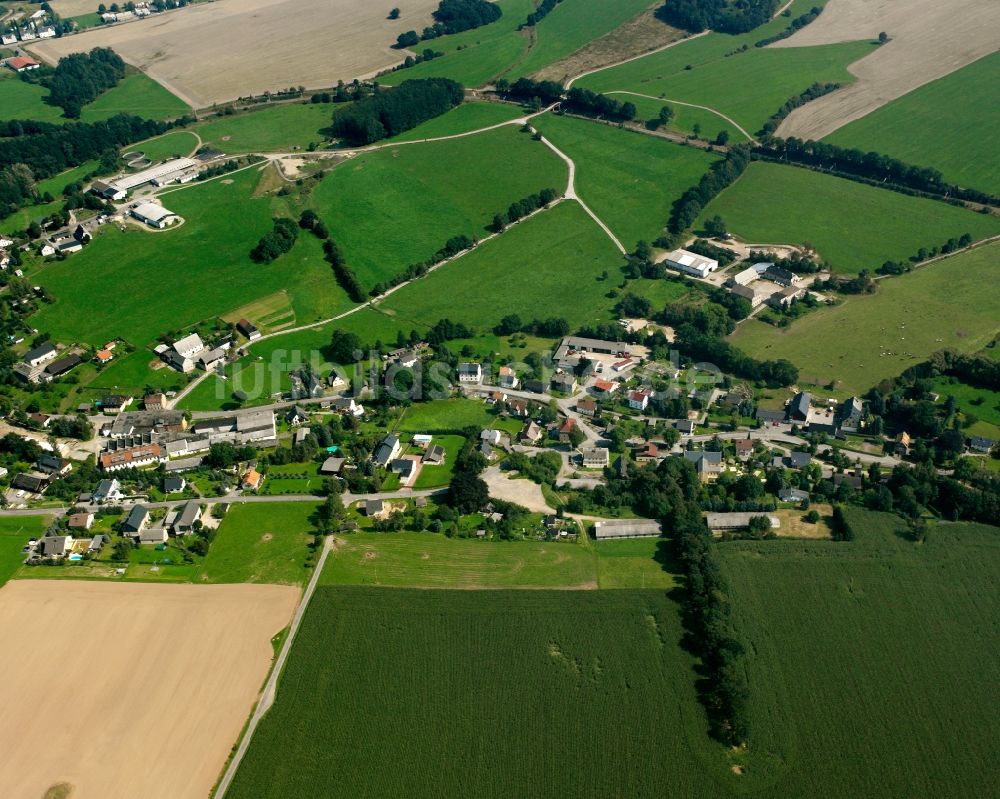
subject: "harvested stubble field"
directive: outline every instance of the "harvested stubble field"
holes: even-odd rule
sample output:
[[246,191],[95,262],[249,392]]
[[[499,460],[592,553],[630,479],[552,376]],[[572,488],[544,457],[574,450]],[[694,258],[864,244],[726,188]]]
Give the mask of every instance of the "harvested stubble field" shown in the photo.
[[173,799],[208,795],[251,709],[274,656],[270,639],[289,623],[300,590],[286,586],[170,586],[43,580],[14,581],[0,589],[0,630],[6,653],[0,697],[4,711],[0,727],[0,796],[42,798],[50,787],[61,782],[72,786],[72,799]]
[[939,169],[948,181],[1000,195],[1000,169],[995,132],[1000,126],[1000,103],[983,100],[994,96],[1000,81],[1000,51],[917,89],[840,129],[825,140],[833,144],[886,154],[910,163]]
[[[109,45],[129,63],[142,69],[193,107],[202,107],[244,96],[296,86],[323,87],[381,70],[402,60],[404,54],[390,48],[399,33],[412,29],[420,30],[431,21],[430,13],[437,5],[437,0],[390,0],[360,3],[355,0],[228,0],[197,5],[149,19],[106,28],[96,28],[79,35],[40,42],[32,50],[50,62],[66,54]],[[393,22],[385,18],[393,6],[401,8],[401,18]]]
[[891,37],[888,43],[848,68],[857,81],[850,86],[813,101],[792,112],[777,130],[779,136],[819,140],[846,124],[927,83],[957,70],[998,49],[997,32],[1000,28],[1000,4],[991,0],[951,0],[945,4],[938,0],[831,0],[821,16],[792,36],[766,49],[782,50],[875,38],[884,31]]

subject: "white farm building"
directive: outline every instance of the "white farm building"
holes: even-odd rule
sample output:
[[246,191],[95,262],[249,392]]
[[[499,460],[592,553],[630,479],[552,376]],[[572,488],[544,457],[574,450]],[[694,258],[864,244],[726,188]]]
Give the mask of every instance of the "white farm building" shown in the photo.
[[136,173],[118,178],[108,183],[116,188],[127,192],[139,187],[150,183],[161,186],[174,181],[187,171],[200,165],[198,161],[190,158],[180,158],[171,160]]
[[666,262],[668,266],[684,273],[705,279],[712,272],[718,271],[718,261],[683,249],[677,249],[666,256]]
[[164,229],[173,220],[178,219],[178,215],[160,205],[152,203],[142,203],[133,208],[131,212],[134,217],[152,227],[159,229]]

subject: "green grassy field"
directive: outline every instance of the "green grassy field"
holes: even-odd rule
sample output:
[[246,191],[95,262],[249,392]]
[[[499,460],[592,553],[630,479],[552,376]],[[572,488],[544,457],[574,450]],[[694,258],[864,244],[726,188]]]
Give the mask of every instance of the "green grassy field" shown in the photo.
[[231,506],[217,533],[205,560],[199,581],[214,583],[259,583],[304,584],[311,571],[304,565],[314,529],[308,518],[316,508],[316,503],[290,502],[269,504],[235,505]]
[[413,404],[407,408],[397,427],[400,432],[421,433],[431,433],[441,430],[460,430],[467,427],[489,427],[496,417],[483,402],[471,399],[456,399],[454,400],[438,400]]
[[887,260],[905,261],[922,247],[930,248],[969,232],[976,240],[1000,233],[1000,220],[933,200],[917,198],[804,169],[771,163],[753,162],[739,180],[710,203],[694,227],[700,227],[704,219],[720,214],[734,236],[751,243],[810,243],[838,272],[856,273],[864,269],[875,270]]
[[601,589],[640,588],[670,588],[676,584],[675,576],[664,568],[664,548],[668,545],[659,539],[653,538],[610,540],[591,542],[597,556],[595,560],[598,574],[598,584]]
[[475,130],[497,124],[520,117],[524,113],[520,106],[503,103],[487,102],[466,102],[448,112],[432,119],[410,130],[387,140],[391,142],[409,141],[457,134]]
[[[83,108],[80,121],[87,122],[100,121],[119,113],[128,113],[152,119],[167,119],[180,116],[190,110],[181,100],[143,73],[131,70],[120,83]],[[29,119],[60,124],[68,122],[62,115],[62,109],[44,102],[44,98],[48,96],[48,90],[42,86],[24,82],[5,68],[0,78],[0,119]]]
[[752,319],[741,325],[731,339],[739,348],[760,359],[784,357],[800,367],[800,383],[822,386],[836,379],[839,392],[861,393],[883,379],[893,377],[941,348],[973,353],[987,344],[1000,330],[996,309],[1000,298],[997,287],[1000,280],[1000,244],[993,244],[937,262],[905,276],[881,281],[877,294],[847,298],[841,306],[816,310],[782,330]]
[[153,163],[176,157],[186,157],[192,154],[198,146],[197,136],[186,130],[174,130],[163,135],[142,141],[123,149],[123,152],[142,152]]
[[[502,236],[483,245],[474,252],[420,280],[386,299],[379,307],[392,316],[403,330],[427,328],[445,317],[474,326],[479,331],[490,328],[507,314],[518,313],[523,319],[564,317],[574,326],[586,322],[607,320],[607,308],[614,303],[604,295],[616,284],[620,258],[612,243],[575,202],[565,202],[507,231]],[[606,269],[610,275],[608,281],[600,278]]]
[[294,103],[241,112],[230,116],[213,117],[192,127],[202,138],[203,143],[227,153],[243,153],[286,150],[297,147],[304,149],[311,143],[321,144],[326,138],[321,131],[330,126],[335,106],[330,104],[312,104]]
[[[425,260],[456,235],[482,236],[496,212],[504,212],[512,202],[549,187],[561,192],[566,184],[566,167],[550,150],[513,127],[455,140],[390,148],[353,158],[329,173],[312,194],[313,204],[363,285],[369,287],[402,271],[410,263]],[[447,168],[446,164],[462,164],[460,169]]]
[[[871,52],[873,44],[866,41],[802,48],[754,48],[754,42],[787,26],[787,19],[780,18],[747,34],[736,36],[713,33],[640,59],[587,76],[574,84],[600,92],[627,91],[708,106],[729,115],[751,133],[755,133],[786,100],[802,92],[815,82],[853,82],[847,66]],[[793,16],[802,13],[816,3],[800,0],[792,9]],[[714,124],[704,132],[714,133],[723,126]],[[744,52],[737,52],[744,43],[750,48]]]
[[524,58],[517,63],[511,74],[514,77],[532,74],[578,50],[592,41],[610,32],[652,6],[650,0],[619,0],[610,3],[605,0],[563,0],[534,28],[537,39]]
[[1000,121],[1000,105],[984,101],[1000,82],[1000,53],[995,53],[920,88],[837,130],[825,139],[831,143],[890,155],[910,163],[939,169],[948,181],[1000,195],[1000,161],[996,157],[994,136]]
[[38,181],[36,187],[39,195],[43,195],[47,192],[54,198],[52,202],[26,207],[4,218],[0,223],[0,230],[14,232],[22,231],[34,220],[44,218],[61,209],[64,203],[62,192],[66,185],[81,179],[95,169],[99,164],[95,161],[88,161],[78,167],[70,169],[50,178]]
[[576,187],[579,195],[611,228],[626,247],[632,249],[639,240],[650,242],[662,234],[674,201],[701,177],[718,157],[699,149],[682,146],[672,142],[574,118],[547,115],[535,120],[536,127],[556,146],[576,163]]
[[438,465],[430,465],[425,462],[413,485],[413,488],[418,490],[444,487],[450,484],[454,468],[455,461],[465,442],[465,437],[454,435],[434,435],[433,445],[441,446],[446,450],[445,462]]
[[131,71],[115,88],[104,93],[91,103],[84,107],[81,118],[85,122],[92,122],[102,120],[120,113],[127,113],[151,119],[172,119],[190,113],[190,108],[181,100],[155,81],[140,71]]
[[62,109],[44,102],[44,98],[48,95],[48,90],[40,85],[24,82],[11,71],[5,68],[0,71],[0,119],[29,119],[60,124],[66,121],[62,116]]
[[[281,289],[289,290],[299,323],[320,319],[350,304],[333,279],[317,239],[303,234],[291,252],[268,266],[254,265],[248,252],[271,225],[270,199],[251,197],[260,175],[254,168],[223,179],[180,189],[163,196],[163,203],[187,219],[182,227],[157,234],[131,227],[124,233],[106,226],[85,250],[65,261],[48,264],[36,279],[51,291],[57,302],[43,308],[33,319],[38,328],[50,332],[55,340],[102,344],[110,338],[121,337],[140,347],[152,343],[160,333],[219,315]],[[106,291],[110,284],[129,302],[109,301]],[[169,302],[163,293],[169,288]]]
[[761,796],[899,796],[956,797],[989,795],[997,721],[990,697],[999,681],[996,574],[1000,563],[1000,539],[995,528],[969,524],[932,526],[926,543],[918,546],[897,536],[900,519],[852,509],[848,511],[858,538],[853,542],[734,542],[720,547],[734,597],[735,621],[752,656],[748,661],[751,701],[747,788],[770,786]]
[[934,380],[934,391],[939,394],[943,403],[949,395],[955,397],[958,409],[961,413],[975,416],[978,421],[965,428],[965,435],[970,436],[981,436],[995,440],[1000,440],[1000,392],[965,384],[955,378],[942,376]]
[[342,544],[329,556],[320,580],[323,585],[368,585],[390,587],[453,588],[471,589],[532,587],[575,588],[596,588],[594,556],[585,546],[568,543],[502,542],[447,538],[443,534],[423,533],[358,533],[344,537]]
[[[721,751],[706,743],[690,677],[690,660],[674,645],[680,634],[675,609],[661,592],[471,592],[319,588],[314,596],[282,680],[277,701],[260,725],[229,793],[234,797],[328,797],[525,796],[628,797],[673,795],[697,798],[720,795],[711,779],[729,783]],[[601,757],[593,752],[595,741],[601,741]]]
[[51,521],[51,517],[43,515],[35,516],[11,517],[0,517],[0,586],[5,584],[23,564],[25,554],[21,551],[30,538],[36,538],[41,536]]
[[535,8],[534,0],[499,0],[504,16],[497,22],[458,34],[438,38],[428,43],[434,50],[445,53],[445,56],[384,76],[379,82],[388,85],[396,85],[405,80],[438,76],[449,77],[468,87],[478,87],[507,72],[526,52],[530,43],[528,35],[517,32],[517,28]]

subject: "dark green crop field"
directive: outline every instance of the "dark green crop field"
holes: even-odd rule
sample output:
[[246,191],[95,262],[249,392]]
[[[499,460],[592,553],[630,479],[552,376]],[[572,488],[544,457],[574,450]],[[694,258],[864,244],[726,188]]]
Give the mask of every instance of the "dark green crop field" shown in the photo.
[[714,788],[698,766],[699,757],[709,759],[703,768],[727,777],[722,754],[704,739],[704,721],[695,697],[688,658],[676,645],[680,633],[675,608],[661,591],[562,592],[558,591],[441,591],[320,587],[314,596],[281,682],[277,701],[262,722],[227,797],[256,799],[324,797],[593,797],[714,796]]
[[750,652],[751,732],[747,778],[755,784],[775,786],[769,795],[789,797],[986,797],[994,794],[997,772],[995,743],[998,727],[995,711],[1000,681],[997,575],[1000,571],[1000,529],[968,523],[932,526],[927,542],[917,545],[897,535],[903,526],[897,517],[849,509],[857,537],[852,543],[802,542],[733,543],[722,546],[724,567],[730,578],[738,624]]

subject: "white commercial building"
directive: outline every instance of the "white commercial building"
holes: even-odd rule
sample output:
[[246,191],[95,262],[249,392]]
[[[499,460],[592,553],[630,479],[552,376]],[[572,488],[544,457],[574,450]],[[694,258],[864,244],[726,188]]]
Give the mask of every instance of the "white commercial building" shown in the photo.
[[199,162],[190,158],[181,158],[171,160],[136,173],[119,178],[111,182],[116,187],[125,191],[130,191],[135,188],[151,183],[170,182],[166,178],[199,166]]
[[678,249],[665,256],[667,265],[684,273],[703,278],[712,272],[718,271],[718,261],[683,249]]
[[143,203],[132,209],[132,215],[136,218],[150,226],[159,229],[165,228],[170,221],[179,217],[173,212],[160,205],[152,203]]

